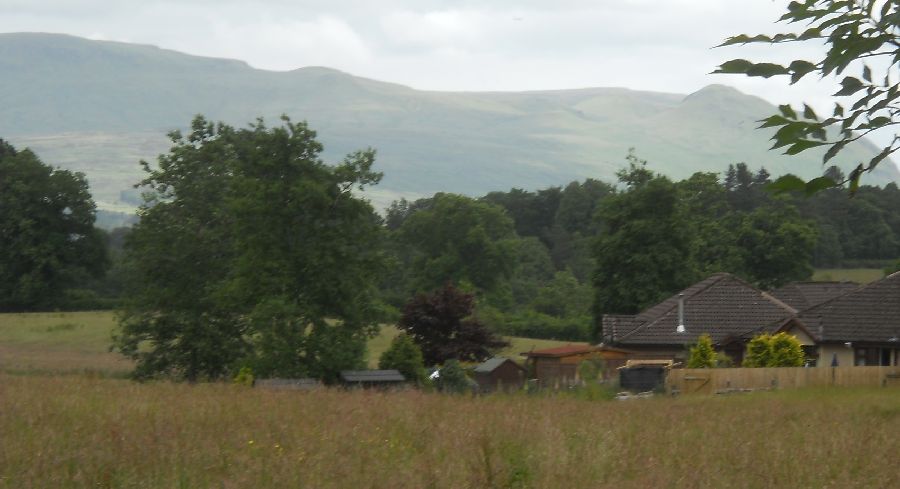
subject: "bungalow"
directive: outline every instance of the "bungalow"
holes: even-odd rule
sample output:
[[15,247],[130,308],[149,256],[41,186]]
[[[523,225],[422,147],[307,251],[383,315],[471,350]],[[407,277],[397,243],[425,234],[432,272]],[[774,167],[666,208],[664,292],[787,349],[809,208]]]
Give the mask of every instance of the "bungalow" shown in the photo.
[[728,273],[717,273],[699,282],[634,316],[618,315],[603,315],[602,320],[603,341],[608,344],[634,351],[636,358],[669,358],[681,363],[687,360],[689,346],[695,343],[700,335],[709,334],[714,344],[737,363],[742,360],[745,336],[750,331],[765,329],[795,315],[798,311],[770,294],[759,290],[752,285]]
[[880,281],[864,286],[846,282],[804,282],[791,284],[769,293],[758,290],[753,286],[727,273],[717,273],[635,316],[607,315],[602,316],[604,342],[638,352],[639,358],[650,355],[682,361],[686,360],[689,346],[695,343],[701,334],[709,334],[718,350],[724,352],[738,364],[742,361],[746,342],[758,334],[785,331],[798,337],[812,365],[897,365],[900,355],[900,273],[896,273]]
[[777,329],[811,340],[817,346],[814,356],[819,366],[895,366],[900,365],[900,271],[880,280],[854,289],[846,293],[817,304],[782,322]]

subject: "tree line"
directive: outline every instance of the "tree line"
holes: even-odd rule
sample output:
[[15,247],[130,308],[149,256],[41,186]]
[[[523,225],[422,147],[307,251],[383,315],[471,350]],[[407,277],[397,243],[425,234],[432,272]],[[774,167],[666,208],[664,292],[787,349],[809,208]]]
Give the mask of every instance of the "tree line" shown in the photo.
[[[121,317],[114,348],[136,361],[138,378],[165,376],[194,380],[226,377],[245,367],[262,376],[311,376],[333,381],[340,370],[363,366],[366,342],[384,322],[399,322],[429,359],[483,359],[502,343],[495,334],[574,340],[596,339],[596,318],[605,313],[633,313],[714,272],[729,271],[766,289],[810,277],[813,266],[834,266],[861,260],[886,261],[899,256],[900,220],[891,211],[900,199],[897,186],[860,188],[851,200],[838,188],[810,196],[766,191],[771,175],[737,163],[718,173],[699,173],[679,182],[653,172],[632,152],[614,183],[591,179],[534,191],[515,189],[474,198],[444,192],[412,201],[400,199],[379,215],[358,191],[379,182],[374,150],[357,151],[333,166],[320,160],[321,145],[308,125],[287,120],[272,128],[259,121],[242,130],[196,118],[187,134],[171,133],[172,148],[152,165],[146,162],[138,224],[105,235],[93,227],[95,211],[84,176],[46,166],[32,153],[0,144],[1,222],[3,239],[0,309],[14,311],[78,308],[93,299],[115,301]],[[422,337],[420,324],[445,325],[441,336]]]

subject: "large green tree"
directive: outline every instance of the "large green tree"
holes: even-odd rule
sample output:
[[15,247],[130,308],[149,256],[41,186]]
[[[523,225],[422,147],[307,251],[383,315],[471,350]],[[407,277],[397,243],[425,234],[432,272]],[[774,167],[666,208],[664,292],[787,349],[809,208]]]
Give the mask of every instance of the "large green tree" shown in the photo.
[[0,139],[0,242],[0,312],[57,309],[66,307],[65,291],[92,277],[100,276],[107,266],[106,241],[102,233],[94,227],[96,208],[88,189],[88,184],[83,174],[53,168],[45,164],[30,150],[17,151],[13,146]]
[[374,331],[379,317],[374,284],[382,264],[379,221],[368,202],[353,195],[352,188],[377,183],[381,175],[372,171],[373,151],[353,153],[337,166],[326,165],[319,157],[322,147],[305,123],[293,123],[285,118],[283,125],[269,129],[260,121],[242,130],[196,118],[188,135],[173,133],[171,152],[160,156],[157,168],[143,163],[149,175],[141,184],[151,190],[139,212],[141,219],[127,239],[126,258],[134,274],[115,343],[118,350],[137,361],[136,377],[167,375],[194,381],[224,377],[240,366],[252,366],[256,375],[312,376],[333,382],[340,369],[361,367],[366,337]]
[[[796,109],[788,105],[780,105],[780,113],[765,119],[761,127],[779,127],[773,138],[774,148],[786,148],[785,154],[796,154],[811,148],[823,146],[828,148],[823,158],[824,165],[847,145],[875,131],[883,131],[900,123],[900,80],[896,71],[900,63],[900,3],[889,0],[806,0],[789,2],[786,13],[778,20],[804,25],[796,31],[773,35],[739,35],[728,38],[722,45],[760,43],[776,45],[786,43],[823,43],[827,49],[821,59],[808,60],[798,59],[785,64],[734,59],[721,64],[715,72],[743,74],[754,77],[788,76],[792,84],[811,74],[840,77],[840,88],[834,95],[837,100],[830,116],[822,118],[808,105]],[[871,170],[900,148],[900,138],[894,134],[893,138],[871,161],[859,163],[846,177],[851,193],[857,190],[861,173]],[[811,193],[839,182],[828,176],[805,182],[795,177],[780,179],[780,187],[787,189],[803,189]],[[857,76],[843,75],[846,69],[852,69]]]
[[501,207],[459,195],[439,193],[435,195],[427,208],[416,211],[404,220],[398,231],[403,242],[412,247],[412,266],[415,271],[413,279],[415,289],[419,291],[433,290],[448,282],[472,284],[478,291],[489,292],[505,285],[505,281],[510,278],[514,270],[518,240],[514,230],[513,221]]

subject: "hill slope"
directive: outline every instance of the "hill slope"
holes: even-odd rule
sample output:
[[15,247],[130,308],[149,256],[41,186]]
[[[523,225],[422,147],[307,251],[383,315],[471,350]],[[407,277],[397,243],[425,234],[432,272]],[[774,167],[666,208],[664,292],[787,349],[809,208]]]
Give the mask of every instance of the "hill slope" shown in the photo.
[[[353,150],[370,146],[379,150],[378,167],[386,174],[383,182],[371,195],[379,207],[399,196],[428,195],[440,190],[476,195],[512,187],[535,189],[589,176],[612,181],[630,146],[657,171],[679,179],[697,171],[722,171],[728,164],[742,161],[753,167],[765,166],[773,175],[792,172],[808,178],[821,174],[821,152],[789,158],[766,150],[770,133],[754,129],[755,121],[776,111],[771,104],[728,87],[713,84],[687,96],[609,88],[510,93],[432,92],[357,77],[327,68],[313,67],[284,72],[258,70],[238,61],[191,56],[150,46],[87,40],[69,36],[46,34],[0,34],[0,136],[19,146],[30,146],[47,162],[87,173],[101,208],[128,207],[119,193],[141,178],[138,159],[152,159],[167,148],[166,131],[186,127],[195,113],[241,126],[261,115],[273,122],[281,114],[309,121],[326,147],[326,159],[332,161]],[[877,151],[868,142],[849,148],[839,162],[846,169]],[[888,162],[865,182],[879,184],[900,179],[896,166]]]

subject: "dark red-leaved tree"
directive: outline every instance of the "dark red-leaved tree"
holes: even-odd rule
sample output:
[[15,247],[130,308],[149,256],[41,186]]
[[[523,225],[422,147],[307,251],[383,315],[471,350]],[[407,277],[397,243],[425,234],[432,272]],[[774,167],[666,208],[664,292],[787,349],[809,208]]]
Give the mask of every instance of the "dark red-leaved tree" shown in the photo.
[[422,351],[424,363],[428,365],[443,364],[446,360],[455,359],[462,361],[482,361],[492,356],[495,351],[508,345],[506,341],[491,332],[472,315],[475,303],[474,296],[459,289],[449,283],[432,294],[418,294],[405,305],[398,327],[410,335]]

